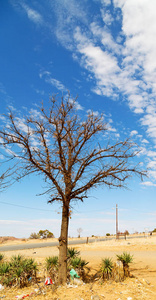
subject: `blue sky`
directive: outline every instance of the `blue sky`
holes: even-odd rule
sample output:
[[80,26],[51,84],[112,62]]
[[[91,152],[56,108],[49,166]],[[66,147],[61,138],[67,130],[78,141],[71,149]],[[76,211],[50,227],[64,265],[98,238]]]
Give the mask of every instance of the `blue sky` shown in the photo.
[[[97,113],[104,112],[106,120],[109,124],[109,132],[112,140],[123,139],[130,136],[140,147],[139,159],[144,169],[149,168],[148,176],[142,184],[136,177],[129,181],[127,190],[110,190],[104,187],[91,192],[89,197],[83,204],[78,203],[74,206],[69,231],[69,236],[77,236],[77,230],[80,226],[83,230],[82,235],[86,236],[95,235],[102,235],[108,232],[115,233],[115,204],[119,205],[119,230],[140,231],[151,230],[156,227],[156,203],[155,199],[156,177],[156,82],[156,4],[155,0],[46,0],[42,1],[8,0],[1,0],[0,9],[0,38],[1,42],[0,53],[0,113],[5,113],[7,107],[25,112],[34,109],[42,100],[47,101],[51,94],[66,94],[69,89],[74,98],[78,95],[79,108],[83,114],[90,109]],[[0,195],[0,235],[13,235],[17,237],[27,237],[32,233],[47,228],[58,237],[60,229],[61,208],[58,204],[48,205],[46,196],[35,196],[43,190],[44,185],[40,178],[31,176],[16,184]]]

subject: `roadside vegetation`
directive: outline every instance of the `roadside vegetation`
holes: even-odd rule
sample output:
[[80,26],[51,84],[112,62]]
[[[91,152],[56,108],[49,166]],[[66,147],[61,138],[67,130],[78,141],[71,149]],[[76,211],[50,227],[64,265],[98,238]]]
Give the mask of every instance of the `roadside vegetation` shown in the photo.
[[0,256],[1,257],[0,264],[0,283],[6,286],[18,286],[21,288],[28,285],[30,282],[34,282],[36,281],[36,277],[37,271],[38,270],[37,263],[31,258],[24,258],[24,257],[20,255],[16,256],[12,256],[10,260],[8,261],[5,260],[3,255],[1,253]]
[[[17,287],[21,288],[35,284],[39,285],[42,281],[43,285],[46,277],[50,277],[56,288],[59,283],[58,278],[58,272],[59,260],[58,256],[53,256],[45,258],[45,264],[41,266],[31,258],[26,258],[20,255],[12,256],[8,261],[3,254],[0,254],[0,282],[3,286],[10,287]],[[74,277],[71,277],[71,270],[76,276],[77,280],[83,283],[92,282],[96,279],[100,283],[111,280],[117,281],[123,281],[125,278],[130,276],[129,265],[133,261],[133,257],[128,253],[124,252],[120,255],[116,255],[117,261],[121,262],[122,264],[119,268],[119,264],[115,263],[112,258],[107,257],[102,259],[101,264],[95,275],[93,277],[93,271],[88,266],[89,262],[81,258],[80,253],[77,249],[73,248],[68,248],[67,254],[68,275],[67,279],[67,283],[73,283]],[[43,272],[44,269],[46,273]]]
[[32,239],[41,239],[54,238],[54,234],[48,230],[47,229],[45,230],[41,230],[37,233],[34,232],[33,234],[32,232],[29,238]]

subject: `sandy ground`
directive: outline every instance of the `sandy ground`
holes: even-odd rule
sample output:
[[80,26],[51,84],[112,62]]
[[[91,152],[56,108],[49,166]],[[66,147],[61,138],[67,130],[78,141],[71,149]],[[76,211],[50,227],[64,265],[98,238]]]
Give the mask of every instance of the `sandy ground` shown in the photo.
[[[100,268],[101,259],[107,257],[112,257],[114,262],[116,262],[116,254],[120,254],[125,250],[134,256],[134,260],[130,267],[131,274],[135,276],[133,278],[129,278],[122,282],[114,282],[110,281],[102,283],[98,281],[96,281],[76,287],[72,285],[71,287],[64,286],[56,289],[55,285],[44,287],[44,283],[40,283],[40,287],[45,294],[39,294],[39,291],[35,290],[39,286],[31,286],[20,290],[18,289],[5,289],[0,292],[0,298],[4,296],[6,300],[17,299],[15,296],[27,295],[31,293],[33,294],[27,298],[42,300],[43,299],[49,299],[61,300],[65,299],[70,300],[75,299],[79,300],[92,299],[96,300],[100,299],[115,300],[132,300],[141,299],[145,300],[147,299],[156,300],[156,235],[142,238],[126,240],[117,240],[112,241],[110,240],[103,242],[97,242],[90,244],[76,245],[75,248],[81,252],[81,257],[89,261],[89,265],[91,268],[93,274]],[[27,257],[33,257],[42,267],[44,270],[44,262],[46,257],[58,255],[58,247],[45,247],[45,248],[11,251],[4,252],[6,259],[14,255],[21,254]],[[33,241],[24,241],[21,243],[28,243]],[[19,243],[18,241],[10,243]]]

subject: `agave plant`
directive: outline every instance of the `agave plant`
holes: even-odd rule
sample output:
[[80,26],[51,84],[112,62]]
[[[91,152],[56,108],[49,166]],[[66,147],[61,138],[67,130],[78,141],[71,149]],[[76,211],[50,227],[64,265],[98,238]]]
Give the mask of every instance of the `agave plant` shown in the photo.
[[117,256],[117,260],[122,262],[123,266],[124,276],[128,277],[130,276],[129,265],[129,264],[133,262],[133,255],[130,255],[130,253],[124,252],[122,253],[124,254],[118,255]]
[[19,256],[14,256],[11,258],[10,265],[10,272],[9,272],[12,276],[12,284],[17,284],[21,287],[22,287],[26,286],[29,282],[30,278],[36,279],[37,264],[32,258],[28,259],[18,255]]
[[10,264],[8,262],[4,262],[0,264],[0,281],[2,284],[6,284],[7,286],[11,284],[10,283],[12,280],[12,276],[10,274]]
[[29,282],[30,278],[32,279],[36,279],[37,263],[35,263],[33,259],[30,258],[30,259],[25,258],[20,255],[16,256],[12,256],[10,261],[9,262],[5,262],[0,264],[0,281],[4,284],[8,286],[16,284],[22,287],[26,286]]
[[102,259],[102,261],[100,271],[102,274],[103,279],[109,279],[112,273],[113,267],[113,263],[111,258],[106,258]]
[[52,279],[53,280],[57,280],[58,266],[58,256],[53,256],[46,258],[46,270],[48,271],[49,275]]
[[76,258],[72,258],[71,261],[71,266],[76,269],[82,269],[89,263],[84,260],[80,258],[82,257],[74,257]]
[[4,257],[4,255],[0,253],[0,261],[1,263]]
[[72,248],[68,248],[67,251],[67,257],[71,259],[72,258],[74,258],[80,255],[80,251],[76,250],[77,249],[70,247]]
[[10,265],[14,267],[16,267],[20,266],[23,260],[23,256],[19,255],[15,256],[17,255],[13,255],[11,258]]
[[90,272],[88,271],[90,270],[87,266],[89,262],[88,262],[80,257],[74,257],[76,258],[72,258],[70,262],[70,268],[72,268],[76,270],[78,273],[80,277],[81,275],[82,280],[85,280],[87,275],[86,271]]
[[10,267],[9,263],[5,262],[3,263],[1,263],[0,266],[0,274],[1,276],[6,274],[9,273]]

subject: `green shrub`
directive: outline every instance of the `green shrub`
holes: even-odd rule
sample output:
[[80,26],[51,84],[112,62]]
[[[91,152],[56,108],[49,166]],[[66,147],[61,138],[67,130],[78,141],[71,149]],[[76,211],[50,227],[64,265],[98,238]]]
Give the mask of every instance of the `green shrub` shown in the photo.
[[73,269],[71,268],[75,269],[75,270],[79,275],[80,277],[81,275],[82,280],[85,280],[87,275],[87,274],[86,270],[87,271],[89,272],[89,268],[87,266],[88,262],[80,257],[79,254],[80,256],[80,251],[79,251],[74,248],[69,248],[67,249],[68,265],[68,270]]
[[80,251],[76,250],[77,249],[70,247],[72,248],[68,248],[67,251],[67,257],[71,259],[72,258],[74,258],[78,256],[79,254],[80,256]]
[[29,238],[32,239],[40,239],[40,235],[39,234],[34,232],[33,234],[32,232]]
[[113,267],[113,263],[111,258],[106,258],[102,259],[102,261],[100,271],[102,275],[103,280],[105,279],[109,279],[112,273]]
[[0,253],[0,262],[2,262],[4,258],[4,255]]
[[40,230],[38,233],[40,237],[44,239],[47,238],[54,238],[54,234],[48,230],[47,229],[45,230]]
[[83,280],[85,280],[87,275],[86,271],[90,272],[88,271],[90,270],[87,266],[89,262],[88,262],[80,257],[74,257],[76,258],[72,258],[70,262],[70,267],[76,270],[78,274],[82,279]]
[[56,281],[58,277],[58,256],[53,256],[46,258],[46,269],[49,275],[52,279],[54,282],[54,280]]
[[45,230],[41,230],[37,233],[34,232],[33,234],[32,232],[29,238],[32,239],[38,239],[43,238],[41,239],[50,238],[54,238],[54,234],[48,230],[47,229]]
[[10,264],[6,262],[2,263],[0,265],[0,276],[2,276],[8,274],[10,270]]
[[118,255],[117,256],[117,260],[122,262],[123,266],[124,276],[129,277],[130,275],[129,268],[129,264],[133,262],[133,255],[130,255],[130,253],[124,252],[122,253],[124,254]]
[[17,256],[12,256],[10,261],[9,262],[5,262],[1,264],[0,265],[0,280],[3,284],[12,286],[13,285],[18,285],[21,287],[27,286],[31,278],[32,280],[36,278],[37,265],[32,258],[28,259],[19,255]]

